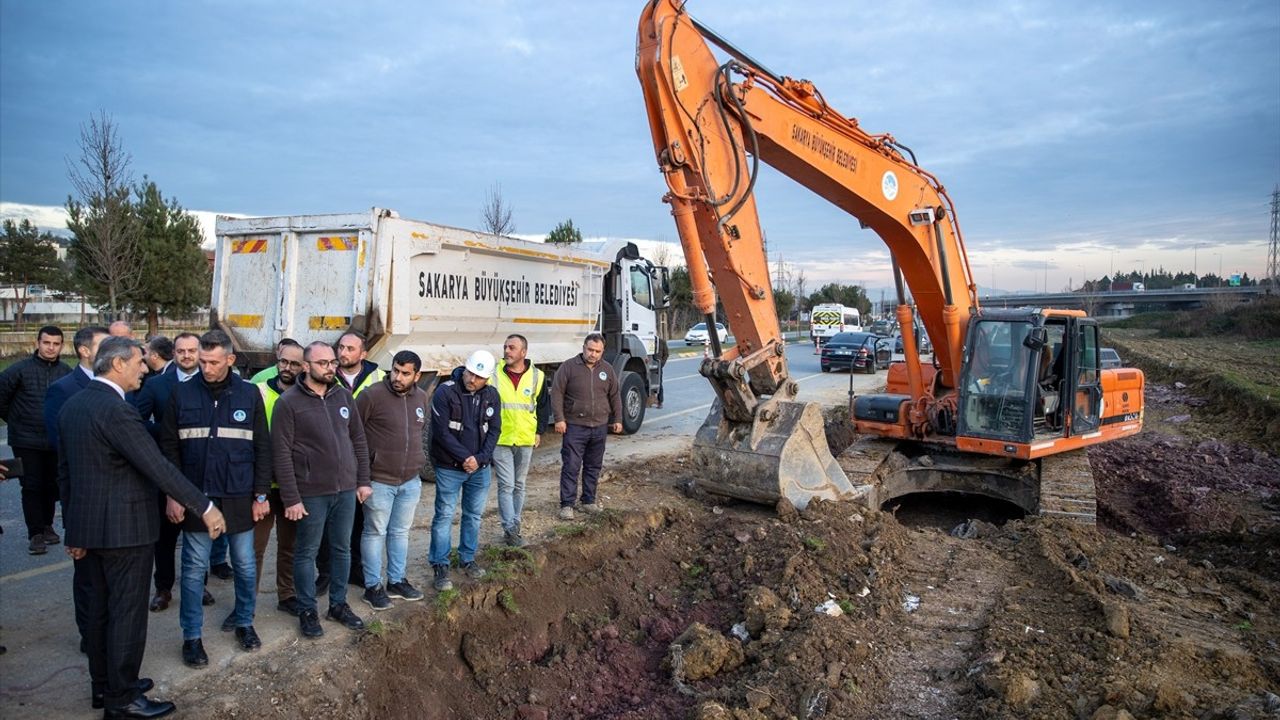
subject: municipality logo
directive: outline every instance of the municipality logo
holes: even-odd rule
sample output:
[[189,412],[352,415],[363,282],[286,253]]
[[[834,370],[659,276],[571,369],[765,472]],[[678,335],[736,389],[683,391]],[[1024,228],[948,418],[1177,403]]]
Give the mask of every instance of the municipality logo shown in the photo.
[[425,417],[424,409],[420,407],[415,410],[417,418],[422,421]]
[[348,408],[344,406],[339,409],[339,413],[343,419],[349,419],[350,412]]
[[532,392],[532,388],[524,388],[523,393],[526,397],[531,396]]
[[237,422],[244,422],[247,418],[247,413],[243,410],[237,410],[232,415],[233,419]]
[[486,416],[488,417],[492,417],[494,413],[494,408],[490,407],[486,409]]
[[599,379],[602,381],[606,381],[607,379],[607,373],[604,371],[600,371],[598,375]]

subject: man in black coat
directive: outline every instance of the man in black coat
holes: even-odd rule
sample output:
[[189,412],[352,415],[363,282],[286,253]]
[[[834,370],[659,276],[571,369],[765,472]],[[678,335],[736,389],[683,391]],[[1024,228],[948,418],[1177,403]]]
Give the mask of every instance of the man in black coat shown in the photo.
[[29,553],[34,555],[45,554],[48,545],[61,542],[53,526],[58,496],[56,451],[49,441],[43,419],[44,398],[49,386],[71,372],[71,368],[59,360],[64,341],[62,332],[57,326],[44,326],[37,332],[35,353],[17,362],[0,374],[0,416],[8,423],[9,433],[8,441],[16,457],[22,460],[24,470],[21,479],[22,511],[28,529]]
[[177,708],[172,702],[154,702],[143,694],[150,684],[137,678],[146,645],[148,580],[160,519],[154,511],[157,487],[195,516],[202,516],[211,536],[218,537],[227,527],[220,511],[175,467],[165,460],[146,430],[136,409],[124,397],[139,388],[144,371],[141,346],[133,339],[110,337],[100,342],[93,367],[95,378],[84,390],[67,400],[59,415],[60,471],[67,553],[81,564],[91,583],[88,606],[88,624],[85,630],[95,706],[101,696],[107,718],[152,718],[167,715]]

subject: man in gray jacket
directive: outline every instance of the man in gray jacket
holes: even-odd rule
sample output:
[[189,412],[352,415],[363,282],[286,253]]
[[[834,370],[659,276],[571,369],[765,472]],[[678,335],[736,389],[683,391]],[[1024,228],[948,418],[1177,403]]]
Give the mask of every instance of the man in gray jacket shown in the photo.
[[327,540],[330,551],[330,573],[328,618],[357,631],[364,628],[363,620],[354,614],[346,600],[347,584],[336,580],[348,577],[350,561],[350,537],[356,502],[364,502],[371,493],[366,436],[351,393],[335,382],[336,360],[332,346],[316,341],[304,349],[305,375],[278,398],[272,413],[271,430],[273,463],[286,518],[297,522],[294,561],[294,576],[301,634],[309,639],[323,635],[316,607],[316,559],[320,543]]
[[620,434],[622,430],[620,388],[614,368],[602,360],[605,338],[599,333],[591,333],[585,339],[582,353],[562,363],[555,373],[551,391],[551,400],[556,432],[563,434],[559,519],[573,520],[575,502],[579,500],[579,477],[581,473],[581,508],[587,512],[598,512],[596,489],[603,461],[607,432]]

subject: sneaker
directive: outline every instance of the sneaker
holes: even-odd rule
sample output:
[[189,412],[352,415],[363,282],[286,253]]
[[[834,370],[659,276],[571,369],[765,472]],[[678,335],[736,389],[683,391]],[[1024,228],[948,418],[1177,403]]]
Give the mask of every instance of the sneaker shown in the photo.
[[375,611],[387,610],[391,608],[392,604],[388,595],[381,585],[375,585],[365,589],[362,597],[363,601],[371,607]]
[[57,532],[50,526],[45,529],[42,534],[45,541],[46,545],[55,545],[60,543],[61,539]]
[[309,638],[317,638],[323,635],[324,633],[320,623],[317,611],[313,609],[300,610],[299,615],[300,631],[303,636]]
[[233,570],[228,563],[219,563],[210,567],[209,572],[212,575],[223,580],[230,580],[233,576]]
[[581,509],[588,514],[599,514],[603,509],[599,503],[594,502],[592,503],[585,503],[581,505]]
[[565,521],[573,520],[575,516],[574,509],[572,506],[562,506],[558,513],[558,519]]
[[29,548],[29,554],[34,555],[42,555],[47,553],[47,544],[42,534],[38,534],[30,539]]
[[248,626],[235,628],[235,637],[241,649],[248,652],[255,651],[262,647],[260,639],[252,625]]
[[527,543],[526,542],[518,529],[504,530],[504,543],[509,546],[518,548],[525,547]]
[[463,564],[462,568],[468,577],[475,580],[482,579],[487,573],[485,569],[481,567],[474,561],[471,561]]
[[341,623],[351,630],[365,630],[365,625],[362,619],[353,612],[348,604],[343,603],[338,605],[330,607],[327,613],[327,618]]
[[299,616],[300,610],[296,597],[291,597],[283,599],[277,603],[277,609],[288,614],[296,617]]
[[221,631],[226,632],[230,632],[237,628],[235,620],[236,620],[236,613],[234,610],[226,616],[221,625]]
[[443,592],[453,589],[453,585],[449,577],[449,569],[447,565],[435,565],[433,568],[434,577],[433,582],[433,587],[436,591]]
[[424,597],[423,593],[411,585],[406,579],[396,583],[388,583],[386,587],[386,594],[392,598],[396,598],[411,602],[420,600]]

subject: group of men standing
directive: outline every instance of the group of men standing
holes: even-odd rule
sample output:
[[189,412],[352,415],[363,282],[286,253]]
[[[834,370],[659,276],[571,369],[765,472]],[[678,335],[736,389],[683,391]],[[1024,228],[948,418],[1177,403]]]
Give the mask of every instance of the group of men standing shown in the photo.
[[599,509],[595,496],[607,431],[621,432],[619,389],[614,369],[601,359],[605,343],[599,334],[588,335],[581,354],[563,363],[551,383],[528,359],[528,341],[518,334],[506,339],[501,363],[485,350],[476,351],[429,395],[419,386],[422,360],[410,350],[396,353],[387,372],[367,360],[364,338],[344,333],[336,345],[280,341],[275,366],[246,381],[233,370],[236,359],[230,338],[220,330],[153,339],[146,347],[101,327],[83,328],[72,339],[79,364],[74,370],[61,363],[62,332],[53,326],[40,329],[34,354],[0,374],[0,417],[6,418],[21,477],[24,515],[33,554],[61,541],[53,527],[55,505],[61,500],[67,551],[75,559],[74,599],[82,649],[89,657],[94,707],[105,707],[107,717],[160,717],[176,706],[146,698],[152,682],[137,678],[145,645],[148,578],[154,568],[156,591],[149,608],[159,612],[171,602],[177,536],[181,533],[180,618],[183,662],[198,668],[209,662],[202,640],[203,608],[213,602],[205,587],[215,543],[224,532],[236,603],[221,625],[246,652],[262,646],[253,624],[263,560],[273,528],[277,539],[277,608],[298,617],[302,636],[322,636],[316,596],[328,587],[327,618],[357,631],[365,625],[347,602],[347,579],[364,587],[363,599],[375,612],[391,607],[391,598],[414,601],[424,597],[406,578],[409,530],[422,492],[421,473],[429,459],[436,484],[429,556],[435,590],[451,589],[452,518],[461,504],[459,568],[472,579],[486,574],[476,561],[480,524],[494,468],[505,543],[524,546],[521,518],[530,459],[552,414],[556,432],[564,433],[559,518],[571,519],[578,503],[587,512]]

